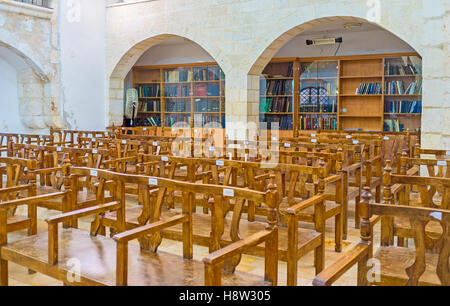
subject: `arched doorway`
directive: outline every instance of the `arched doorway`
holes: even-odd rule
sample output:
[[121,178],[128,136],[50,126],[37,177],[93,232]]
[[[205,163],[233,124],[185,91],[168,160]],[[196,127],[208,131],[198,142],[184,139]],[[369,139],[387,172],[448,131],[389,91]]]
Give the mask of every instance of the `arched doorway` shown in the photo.
[[329,17],[314,20],[288,30],[266,48],[254,63],[248,74],[260,78],[259,113],[260,122],[270,124],[276,121],[280,126],[282,135],[291,136],[303,131],[314,130],[344,130],[355,129],[399,132],[403,131],[420,132],[422,107],[422,59],[415,49],[395,35],[379,26],[360,18],[350,17]]
[[2,93],[1,105],[2,111],[0,114],[0,126],[3,131],[24,133],[27,132],[47,132],[50,126],[57,126],[60,118],[51,96],[51,86],[48,78],[40,67],[35,62],[15,48],[7,44],[0,42],[0,84],[0,89]]
[[143,118],[147,112],[149,120],[136,120],[132,122],[142,126],[156,126],[169,129],[175,121],[180,121],[192,127],[211,122],[213,127],[222,127],[225,123],[225,75],[213,56],[199,44],[181,36],[165,34],[153,37],[139,43],[129,50],[116,66],[109,80],[108,122],[120,127],[124,121],[124,114],[127,88],[137,88],[139,96],[139,109]]

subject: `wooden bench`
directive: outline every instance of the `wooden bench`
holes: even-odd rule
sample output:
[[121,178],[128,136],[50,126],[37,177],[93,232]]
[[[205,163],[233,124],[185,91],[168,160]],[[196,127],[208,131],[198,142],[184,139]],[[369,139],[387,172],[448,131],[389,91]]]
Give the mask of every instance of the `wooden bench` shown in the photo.
[[[183,285],[188,286],[197,285],[277,285],[277,277],[278,261],[277,257],[278,241],[278,232],[276,224],[277,206],[276,185],[266,192],[254,191],[231,187],[197,184],[144,176],[120,174],[107,171],[82,168],[72,168],[71,172],[76,175],[87,175],[86,171],[97,171],[101,187],[113,178],[117,179],[117,193],[121,195],[118,202],[112,202],[48,218],[49,231],[1,246],[0,285],[8,285],[8,261],[13,262],[72,285]],[[124,198],[124,182],[131,182],[158,188],[160,195],[168,188],[173,188],[184,193],[184,203],[182,211],[165,219],[161,218],[143,226],[139,226],[124,232],[126,216],[125,204],[121,202]],[[265,202],[270,208],[268,222],[257,232],[242,238],[233,230],[230,234],[234,241],[225,247],[219,243],[226,230],[223,222],[224,214],[223,206],[231,197],[240,204],[235,206],[233,217],[233,224],[240,220],[240,210],[246,201]],[[192,211],[193,197],[196,192],[211,194],[214,199],[213,217],[216,221],[213,227],[211,253],[201,262],[193,260]],[[109,211],[117,211],[116,227],[122,229],[113,239],[100,236],[91,236],[87,233],[73,228],[59,230],[58,223],[64,222],[73,223],[74,219],[89,215],[97,215],[96,220]],[[243,251],[264,243],[265,253],[265,275],[261,277],[247,273],[235,271]],[[156,251],[162,239],[159,233],[163,229],[172,227],[178,224],[182,227],[183,245],[183,257]],[[83,267],[79,282],[71,283],[66,276],[69,269],[66,261],[70,258],[79,258]],[[138,245],[128,243],[132,240],[146,238],[149,234],[156,248],[151,252],[140,250]],[[228,272],[235,272],[221,275],[222,268]],[[160,273],[161,269],[168,273]],[[29,245],[35,246],[32,250]]]
[[[370,203],[371,197],[369,188],[365,187],[362,204],[361,242],[316,277],[312,283],[316,286],[327,286],[331,285],[357,263],[358,267],[357,285],[361,286],[373,284],[378,285],[392,285],[396,286],[403,285],[409,286],[428,285],[439,285],[450,286],[450,270],[448,266],[450,241],[449,229],[450,223],[450,214],[448,210],[387,204]],[[401,247],[389,245],[380,247],[374,254],[373,235],[373,226],[374,220],[378,220],[381,215],[382,220],[386,218],[400,217],[409,219],[412,225],[414,233],[414,248]],[[433,238],[434,250],[427,243],[426,225],[430,222],[437,222],[442,226],[443,232],[441,236]],[[376,269],[372,279],[368,279],[369,270],[373,263],[369,265],[368,261],[373,258],[378,261],[380,270]]]

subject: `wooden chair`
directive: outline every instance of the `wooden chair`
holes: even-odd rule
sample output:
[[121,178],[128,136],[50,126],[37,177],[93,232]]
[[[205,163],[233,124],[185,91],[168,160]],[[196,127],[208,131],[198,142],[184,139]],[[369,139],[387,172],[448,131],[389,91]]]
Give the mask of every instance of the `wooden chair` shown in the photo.
[[[361,286],[372,284],[379,285],[404,285],[408,286],[429,285],[439,285],[450,286],[450,269],[448,265],[450,250],[450,230],[450,214],[448,210],[432,208],[404,206],[400,205],[370,203],[371,198],[370,189],[366,186],[362,203],[361,242],[353,249],[343,256],[317,276],[312,283],[316,286],[326,286],[331,285],[357,263],[358,267],[357,284]],[[411,222],[414,234],[414,248],[398,247],[389,245],[380,247],[374,256],[373,243],[373,225],[381,215],[381,219],[397,217],[407,218]],[[431,238],[426,235],[426,227],[429,222],[438,222],[442,227],[442,233],[440,237]],[[373,258],[377,260],[379,269],[369,270],[373,263],[369,265],[368,261]],[[372,279],[368,279],[369,272],[376,272],[371,274]],[[432,247],[426,242],[431,239]]]

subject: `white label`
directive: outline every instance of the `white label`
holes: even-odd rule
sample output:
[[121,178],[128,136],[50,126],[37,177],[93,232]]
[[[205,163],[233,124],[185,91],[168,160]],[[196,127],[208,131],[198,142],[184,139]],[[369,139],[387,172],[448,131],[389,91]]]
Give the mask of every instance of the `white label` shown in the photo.
[[158,146],[158,142],[153,142],[153,146]]
[[390,138],[386,136],[382,139],[387,140],[391,139]]
[[198,130],[196,129],[195,128],[194,133],[198,133]]
[[450,151],[446,151],[446,155],[449,156],[450,156]]
[[233,158],[233,156],[231,152],[229,152],[228,157],[229,155],[229,160],[232,160]]
[[98,152],[98,150],[97,149],[93,149],[92,152],[93,154],[97,154]]
[[317,143],[317,139],[311,139],[312,144],[313,143]]
[[90,176],[97,177],[98,175],[98,171],[94,170],[90,170]]
[[354,140],[353,143],[354,145],[359,144],[359,141],[358,140]]
[[311,134],[311,137],[316,137],[316,134]]
[[289,143],[285,143],[284,146],[286,148],[290,148],[291,146],[291,144]]
[[277,141],[277,138],[276,137],[272,137],[272,141]]
[[124,130],[126,129],[122,127],[122,130]]
[[347,135],[346,137],[347,139],[351,139],[353,137],[351,135]]
[[348,109],[345,108],[341,109],[342,114],[343,113],[346,113],[348,111],[346,110]]
[[168,162],[169,158],[166,156],[162,156],[161,158],[161,162],[162,161]]
[[216,166],[224,166],[224,161],[222,160],[217,160],[216,162]]
[[437,161],[437,165],[440,166],[447,166],[447,162],[445,161]]
[[249,141],[244,141],[244,145],[248,145],[249,143]]
[[146,131],[147,129],[148,128],[143,128],[143,131]]
[[439,220],[440,222],[442,219],[442,213],[440,212],[432,212],[434,213],[430,213],[430,216],[434,218],[435,219]]
[[234,190],[230,189],[224,189],[223,191],[223,195],[227,197],[234,197]]
[[248,160],[248,154],[245,154],[245,162],[249,161]]
[[149,178],[149,185],[156,185],[154,186],[158,185],[158,180],[154,178]]
[[209,147],[209,151],[215,151],[215,147],[214,146],[210,146],[212,147]]
[[122,144],[126,144],[128,142],[126,140],[122,140]]
[[62,148],[61,147],[57,147],[56,151],[58,152],[62,152]]

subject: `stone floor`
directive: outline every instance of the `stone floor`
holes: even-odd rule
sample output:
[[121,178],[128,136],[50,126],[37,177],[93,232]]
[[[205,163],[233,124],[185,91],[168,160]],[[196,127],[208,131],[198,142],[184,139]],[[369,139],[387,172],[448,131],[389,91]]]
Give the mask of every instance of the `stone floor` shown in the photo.
[[[62,283],[53,279],[38,273],[29,275],[27,269],[10,262],[9,267],[10,285],[15,286],[61,286]],[[315,275],[312,252],[299,260],[298,275],[298,285],[303,286],[311,286]],[[252,273],[258,275],[264,275],[264,259],[257,257],[244,255],[238,269],[239,270]],[[343,254],[334,252],[334,222],[331,218],[327,223],[326,244],[326,266],[328,266],[339,258]],[[353,207],[355,203],[350,203],[349,216],[349,230],[348,237],[343,246],[343,252],[351,249],[354,245],[360,241],[360,234],[359,230],[354,229]],[[179,255],[182,254],[182,245],[179,241],[163,240],[160,250]],[[343,285],[356,286],[356,267],[354,267],[336,282],[336,285]],[[59,213],[39,208],[38,215],[38,231],[46,231],[47,229],[45,218]],[[208,254],[208,248],[194,245],[194,259],[200,260]],[[286,285],[286,263],[279,261],[279,285]],[[88,230],[90,223],[90,218],[85,218],[80,221],[80,228]],[[16,233],[9,236],[10,241],[23,237],[24,233]],[[379,224],[375,229],[375,233],[379,233]],[[378,235],[376,235],[374,240],[378,241]]]

